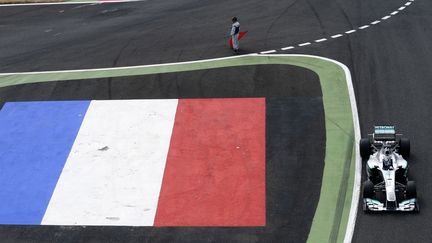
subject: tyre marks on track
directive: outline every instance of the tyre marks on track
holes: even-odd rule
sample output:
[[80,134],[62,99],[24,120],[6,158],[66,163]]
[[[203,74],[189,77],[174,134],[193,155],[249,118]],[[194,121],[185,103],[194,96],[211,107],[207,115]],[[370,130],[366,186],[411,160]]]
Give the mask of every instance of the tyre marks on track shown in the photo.
[[331,40],[331,39],[335,39],[352,34],[353,34],[359,31],[363,31],[369,28],[377,25],[381,23],[385,20],[387,20],[403,11],[414,2],[416,1],[414,0],[408,0],[404,5],[400,7],[396,10],[383,17],[373,21],[367,24],[362,25],[353,29],[345,31],[345,32],[338,33],[334,33],[327,36],[323,36],[322,38],[311,41],[294,44],[292,44],[286,47],[284,47],[277,49],[259,52],[259,54],[268,54],[286,51],[301,47],[308,46],[314,43],[320,43]]

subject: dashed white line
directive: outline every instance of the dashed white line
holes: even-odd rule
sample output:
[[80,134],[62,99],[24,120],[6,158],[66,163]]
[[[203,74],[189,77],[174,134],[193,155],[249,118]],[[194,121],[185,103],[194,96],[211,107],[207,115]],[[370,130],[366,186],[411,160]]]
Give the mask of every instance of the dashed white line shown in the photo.
[[261,54],[265,54],[274,53],[277,51],[275,50],[271,50],[267,51],[263,51],[259,53]]
[[[145,1],[147,0],[110,0],[112,1],[102,2],[71,2],[49,3],[26,4],[16,4],[0,5],[0,7],[23,6],[47,5],[66,4],[87,4],[87,6],[95,5],[104,3],[125,2]],[[389,15],[382,17],[381,20],[386,20],[397,14],[408,6],[409,6],[416,0],[408,0],[404,5],[397,9],[400,11],[395,11],[393,12]],[[278,51],[276,50],[271,50],[267,51],[263,51],[259,53],[260,54],[265,54],[274,53]],[[279,49],[284,51],[296,48],[293,46],[288,46],[283,48]],[[343,36],[343,34],[337,34],[331,36],[332,40]],[[329,40],[326,38],[321,38],[323,39],[318,39],[313,42],[317,42],[315,43],[323,42]],[[301,47],[304,46],[311,45],[311,42],[304,42],[306,43],[299,44],[297,45]],[[361,30],[365,29],[371,26],[368,25],[364,25],[360,27],[357,29]],[[345,32],[346,34],[350,34],[356,32],[356,31],[357,30],[353,29]],[[370,23],[371,25],[375,25],[381,22],[380,20],[377,20]],[[258,55],[258,53],[254,53],[252,54],[257,54]]]
[[292,46],[288,46],[288,47],[281,48],[281,50],[285,50],[283,51],[293,49],[296,47]]
[[299,44],[298,46],[303,47],[301,46],[306,46],[312,44],[310,42],[306,42],[306,43]]
[[326,38],[322,38],[322,39],[315,40],[316,43],[322,42],[328,40]]
[[[381,20],[376,20],[370,23],[370,25],[364,25],[360,27],[357,29],[362,30],[371,27],[371,25],[375,25],[380,23],[382,19],[383,20],[386,20],[397,14],[408,6],[412,4],[415,0],[410,0],[404,4],[406,6],[401,6],[401,7],[397,9],[400,11],[394,11],[388,15],[381,18]],[[313,41],[317,43],[323,42],[329,40],[326,38],[320,38],[322,39],[317,39]],[[332,40],[343,36],[343,34],[336,34],[331,36]],[[304,43],[298,44],[299,47],[308,46],[306,45],[311,45],[311,42],[306,42]],[[290,46],[286,47],[280,49],[284,51],[296,48],[293,46]],[[345,34],[351,34],[357,31],[356,29],[352,29],[345,32]],[[270,50],[272,51],[266,51],[260,53],[264,54],[276,52],[276,50]]]

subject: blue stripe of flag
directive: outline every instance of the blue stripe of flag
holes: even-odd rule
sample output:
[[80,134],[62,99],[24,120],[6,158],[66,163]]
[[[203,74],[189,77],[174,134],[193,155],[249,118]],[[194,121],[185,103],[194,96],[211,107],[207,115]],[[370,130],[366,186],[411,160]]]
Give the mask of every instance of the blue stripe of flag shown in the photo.
[[0,112],[0,224],[40,224],[44,215],[50,199],[62,170],[67,159],[89,105],[91,101],[63,101],[59,102],[18,102],[6,103]]

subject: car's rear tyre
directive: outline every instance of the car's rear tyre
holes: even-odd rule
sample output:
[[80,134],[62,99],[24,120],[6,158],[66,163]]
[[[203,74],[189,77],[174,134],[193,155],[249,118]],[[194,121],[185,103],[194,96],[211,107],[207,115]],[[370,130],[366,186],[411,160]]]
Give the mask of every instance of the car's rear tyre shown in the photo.
[[360,154],[363,159],[368,159],[369,157],[372,153],[372,149],[370,141],[368,138],[362,138],[360,141]]
[[368,180],[363,183],[363,198],[373,198],[375,194],[374,189],[374,184],[370,181]]
[[370,210],[365,202],[364,201],[362,208],[364,213],[368,214],[368,212],[369,214],[371,210]]
[[406,199],[410,199],[418,197],[417,196],[416,189],[416,185],[415,181],[409,181],[407,182],[406,191]]
[[419,205],[418,202],[416,202],[415,207],[413,212],[415,213],[419,213],[420,211]]
[[410,154],[410,140],[406,138],[401,138],[399,144],[399,152],[402,156],[402,157],[406,159],[409,158]]

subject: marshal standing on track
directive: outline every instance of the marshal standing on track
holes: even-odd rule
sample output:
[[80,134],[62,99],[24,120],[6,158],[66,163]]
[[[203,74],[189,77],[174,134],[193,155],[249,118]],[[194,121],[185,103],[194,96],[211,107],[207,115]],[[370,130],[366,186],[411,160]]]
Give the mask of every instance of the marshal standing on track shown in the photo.
[[231,29],[230,35],[231,35],[233,47],[232,47],[234,52],[237,54],[239,53],[239,38],[240,28],[240,24],[238,21],[237,17],[233,17],[232,20],[233,23]]

